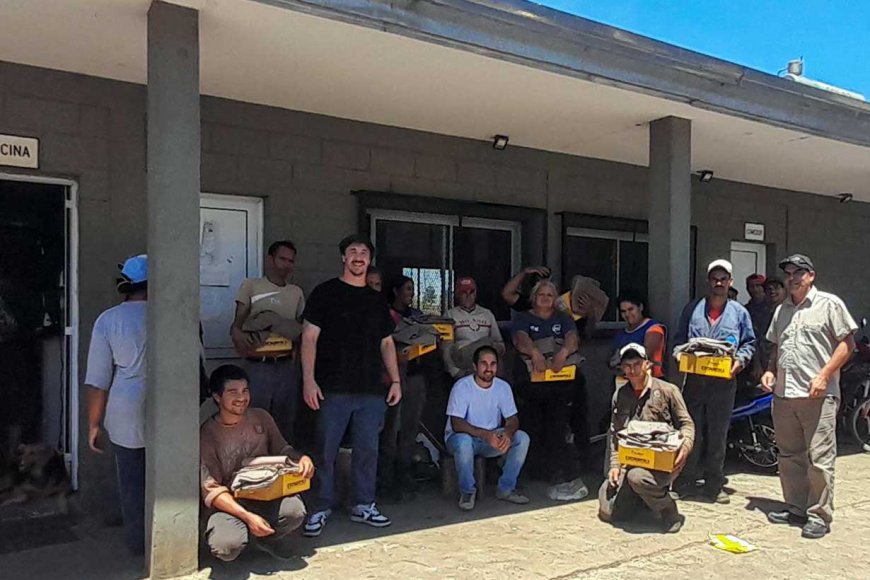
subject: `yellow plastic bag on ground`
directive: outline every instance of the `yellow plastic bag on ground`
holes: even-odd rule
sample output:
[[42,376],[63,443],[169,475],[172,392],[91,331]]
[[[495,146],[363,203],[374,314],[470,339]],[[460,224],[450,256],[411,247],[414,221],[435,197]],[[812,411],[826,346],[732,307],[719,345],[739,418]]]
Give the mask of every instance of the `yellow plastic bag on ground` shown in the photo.
[[733,553],[747,553],[757,550],[756,546],[742,539],[730,534],[714,534],[710,533],[709,538],[712,546],[721,550]]

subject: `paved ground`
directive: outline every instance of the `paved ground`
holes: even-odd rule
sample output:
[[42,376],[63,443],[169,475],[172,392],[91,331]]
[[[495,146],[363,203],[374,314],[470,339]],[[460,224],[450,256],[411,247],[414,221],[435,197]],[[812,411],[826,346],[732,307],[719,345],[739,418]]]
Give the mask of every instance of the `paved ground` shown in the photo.
[[[234,579],[238,578],[329,579],[396,578],[550,579],[717,578],[870,578],[870,557],[866,547],[870,532],[870,454],[841,455],[837,465],[837,512],[833,533],[821,541],[801,540],[799,528],[767,525],[764,512],[776,506],[780,495],[777,477],[736,472],[730,476],[732,504],[725,506],[691,502],[680,503],[688,522],[678,535],[660,535],[649,522],[626,529],[616,529],[597,521],[595,500],[559,505],[545,499],[543,487],[530,486],[531,505],[521,509],[487,497],[472,514],[460,513],[453,502],[441,499],[434,491],[421,495],[414,503],[382,507],[395,520],[392,528],[376,530],[348,522],[344,514],[335,515],[318,541],[298,539],[303,556],[291,562],[279,562],[252,551],[228,566],[203,557],[203,570],[192,578]],[[0,556],[0,578],[61,578],[114,579],[137,578],[141,564],[125,559],[118,529],[78,528],[82,541]],[[759,551],[741,556],[718,551],[708,545],[709,532],[732,533],[758,545]]]

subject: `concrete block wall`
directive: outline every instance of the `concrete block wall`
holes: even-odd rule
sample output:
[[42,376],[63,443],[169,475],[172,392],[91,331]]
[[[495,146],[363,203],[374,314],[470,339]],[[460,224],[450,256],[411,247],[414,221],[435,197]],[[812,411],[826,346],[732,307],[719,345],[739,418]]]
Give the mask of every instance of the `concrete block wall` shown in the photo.
[[[204,192],[263,197],[266,241],[291,237],[299,246],[297,282],[307,290],[340,270],[336,243],[358,227],[356,199],[349,192],[362,189],[547,209],[548,215],[548,264],[559,274],[561,223],[557,212],[566,211],[641,219],[648,215],[646,168],[510,146],[500,153],[484,142],[206,97],[202,100],[202,188]],[[25,173],[74,179],[79,183],[80,254],[80,356],[82,377],[91,328],[98,313],[118,300],[114,288],[117,260],[145,248],[145,88],[136,85],[0,62],[0,131],[41,138],[41,169]],[[766,223],[770,264],[789,251],[803,250],[816,258],[822,287],[842,295],[857,318],[870,311],[870,270],[865,247],[870,231],[870,203],[838,204],[835,199],[713,179],[709,184],[693,183],[693,223],[698,229],[697,271],[714,258],[728,254],[731,241],[743,239],[743,222],[758,221]],[[113,472],[107,456],[95,457],[82,445],[81,474],[98,502],[110,491]],[[606,340],[590,349],[587,373],[594,388],[610,381],[603,364],[607,352]],[[703,278],[700,274],[696,290],[703,293]]]
[[[0,172],[67,178],[78,183],[79,249],[79,305],[80,309],[79,346],[80,378],[84,376],[84,366],[93,322],[100,311],[118,302],[115,281],[118,261],[130,255],[144,251],[146,243],[145,198],[145,87],[0,62],[0,132],[40,138],[40,168],[36,172],[0,167]],[[83,412],[78,419],[84,445],[80,445],[80,480],[97,493],[79,495],[90,505],[111,509],[117,502],[107,502],[105,496],[114,493],[114,472],[110,453],[98,456],[86,449],[86,418]]]

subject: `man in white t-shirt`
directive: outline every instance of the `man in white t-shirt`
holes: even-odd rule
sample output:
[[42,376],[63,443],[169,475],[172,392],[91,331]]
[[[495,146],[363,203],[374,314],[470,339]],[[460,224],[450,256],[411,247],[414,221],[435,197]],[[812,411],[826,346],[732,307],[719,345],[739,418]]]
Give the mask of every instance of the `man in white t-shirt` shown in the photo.
[[124,261],[117,289],[125,297],[123,302],[105,311],[97,318],[92,331],[85,378],[88,422],[88,443],[93,452],[103,454],[103,424],[113,448],[117,467],[118,485],[126,538],[130,551],[138,556],[144,553],[145,443],[146,349],[147,281],[147,255],[139,255]]
[[475,508],[476,486],[474,476],[474,456],[492,457],[506,456],[496,495],[498,499],[517,504],[526,504],[530,500],[516,491],[517,479],[525,461],[530,441],[528,435],[519,429],[517,410],[511,389],[508,383],[496,377],[498,366],[498,355],[494,347],[484,346],[474,352],[475,373],[456,382],[451,391],[446,413],[448,417],[445,430],[445,443],[455,462],[459,483],[460,493],[459,508],[467,511]]

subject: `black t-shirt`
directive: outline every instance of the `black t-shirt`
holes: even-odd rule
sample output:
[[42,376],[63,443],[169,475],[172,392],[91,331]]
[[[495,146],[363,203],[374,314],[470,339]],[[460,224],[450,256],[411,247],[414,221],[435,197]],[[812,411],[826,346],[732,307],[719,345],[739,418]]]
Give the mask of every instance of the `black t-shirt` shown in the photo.
[[338,278],[334,278],[317,286],[309,296],[303,318],[321,329],[317,344],[317,355],[315,363],[315,379],[323,392],[373,394],[384,394],[387,390],[383,380],[384,367],[380,350],[381,341],[393,332],[394,326],[387,304],[379,293],[369,288],[349,285]]

